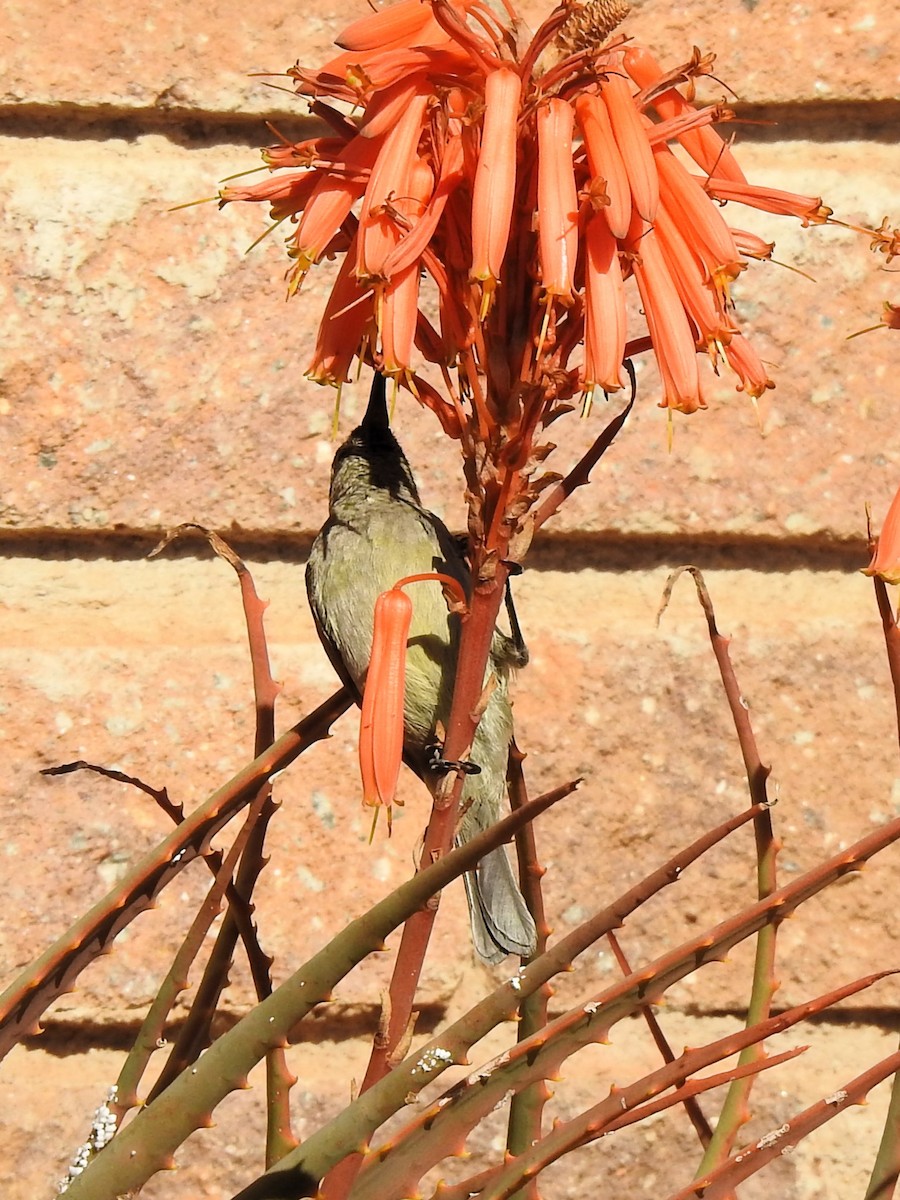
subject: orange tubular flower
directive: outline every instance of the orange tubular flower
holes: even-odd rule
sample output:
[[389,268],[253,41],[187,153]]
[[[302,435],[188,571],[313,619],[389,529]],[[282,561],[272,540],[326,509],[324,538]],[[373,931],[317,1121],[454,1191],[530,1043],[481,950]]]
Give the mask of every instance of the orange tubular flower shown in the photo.
[[646,124],[645,129],[651,147],[674,140],[681,141],[686,133],[696,132],[710,126],[713,122],[733,119],[733,112],[721,106],[709,106],[701,110],[695,109],[688,104],[682,114],[659,122]]
[[[728,145],[715,130],[707,126],[683,131],[675,136],[688,154],[708,173],[738,182],[746,182],[746,178]],[[650,92],[665,79],[662,69],[646,48],[632,44],[624,48],[623,60],[626,71],[642,92]],[[649,103],[664,122],[698,111],[675,87],[668,87],[658,94],[654,94]]]
[[766,369],[755,349],[745,336],[740,335],[733,338],[724,348],[725,355],[730,365],[740,379],[737,390],[742,390],[755,399],[759,397],[768,389],[772,389],[775,385],[768,376]]
[[411,98],[399,119],[383,139],[364,197],[359,219],[357,275],[362,280],[384,278],[384,261],[400,240],[401,229],[389,207],[390,203],[408,195],[411,169],[421,132],[427,104],[427,95],[417,91]]
[[386,258],[384,265],[385,274],[390,278],[394,273],[405,269],[421,258],[437,228],[449,198],[453,191],[463,180],[463,154],[462,139],[455,135],[445,146],[439,181],[420,219],[415,223],[410,231],[404,234],[399,243]]
[[700,393],[694,335],[667,265],[654,229],[643,227],[635,221],[630,236],[634,270],[663,384],[664,394],[660,406],[684,412],[692,412],[705,405]]
[[636,106],[629,86],[621,75],[611,73],[602,85],[601,96],[606,105],[615,139],[626,167],[635,209],[644,220],[652,221],[655,217],[659,196],[659,182],[653,154],[645,132],[641,116]]
[[371,806],[393,804],[402,758],[404,726],[404,699],[407,641],[413,613],[412,601],[398,586],[378,596],[375,609],[372,648],[364,689],[360,727],[359,757],[363,787],[363,804]]
[[737,330],[724,307],[720,290],[714,283],[710,273],[700,259],[690,248],[677,222],[669,212],[667,206],[661,203],[657,213],[655,228],[666,261],[685,311],[697,327],[703,343],[714,348],[716,344],[727,343]]
[[278,145],[266,148],[262,152],[262,157],[269,169],[297,167],[312,168],[333,161],[340,156],[345,144],[341,139],[334,137],[311,138],[298,143],[284,142]]
[[328,171],[319,173],[318,181],[310,196],[297,229],[290,241],[290,254],[297,261],[292,276],[291,292],[297,290],[309,268],[318,261],[326,247],[349,214],[354,203],[364,193],[370,169],[379,149],[379,142],[357,136],[348,145],[340,161],[333,164]]
[[[424,78],[421,74],[404,78],[378,94],[378,98],[368,105],[366,117],[360,128],[360,134],[365,137],[374,138],[383,138],[398,126],[418,94],[423,93]],[[387,149],[387,139],[383,147]]]
[[499,280],[510,232],[510,225],[516,181],[517,124],[521,94],[521,79],[514,68],[503,66],[488,73],[484,86],[484,121],[481,134],[481,143],[474,180],[472,202],[472,257],[471,278],[482,283],[486,294],[490,295]]
[[621,388],[621,373],[625,350],[627,323],[624,288],[617,243],[607,223],[605,211],[589,215],[585,231],[586,260],[585,265],[585,340],[584,391],[588,394],[596,385],[608,393]]
[[220,207],[231,202],[253,199],[270,201],[271,205],[270,215],[274,219],[304,209],[317,182],[316,174],[301,171],[283,175],[274,175],[260,183],[249,185],[226,185],[219,190]]
[[583,94],[576,100],[575,109],[584,140],[590,171],[594,180],[603,179],[608,202],[605,215],[611,231],[618,240],[626,238],[631,219],[632,202],[627,170],[615,140],[607,109],[599,97],[591,94]]
[[[381,322],[384,373],[393,376],[409,370],[418,316],[419,264],[415,261],[393,275],[384,289]],[[411,223],[417,220],[431,195],[434,179],[431,169],[424,159],[418,157],[410,172],[408,198],[397,202],[401,215],[408,215]]]
[[380,313],[380,326],[382,345],[383,370],[386,375],[394,377],[409,371],[417,322],[418,311],[419,273],[418,264],[413,264],[397,274],[384,288]]
[[413,603],[402,589],[412,583],[437,581],[441,584],[452,611],[465,612],[466,597],[458,580],[440,573],[431,572],[405,577],[377,598],[374,615],[372,648],[364,686],[360,727],[359,750],[364,806],[391,805],[394,800],[403,751],[404,725],[406,657],[413,612]]
[[732,228],[731,233],[739,252],[744,256],[762,260],[770,259],[775,248],[775,242],[767,242],[759,236],[751,232]]
[[781,190],[728,180],[717,175],[697,180],[707,194],[718,200],[733,201],[773,213],[798,217],[803,226],[826,223],[833,211],[823,204],[821,199],[787,192]]
[[387,49],[371,55],[341,54],[317,72],[310,72],[299,66],[292,67],[288,73],[296,82],[297,92],[311,96],[327,95],[353,103],[368,104],[373,96],[413,74],[431,70],[457,72],[468,65],[464,56],[449,48],[445,37],[443,46]]
[[355,245],[351,245],[344,259],[328,299],[319,329],[314,357],[306,373],[312,381],[339,387],[348,380],[350,367],[364,340],[374,337],[372,311],[370,293],[360,287],[354,275]]
[[566,300],[571,297],[575,264],[578,252],[578,204],[572,156],[573,108],[561,99],[552,99],[537,110],[539,243],[542,285],[546,296],[558,296]]
[[724,286],[741,272],[742,266],[734,239],[719,210],[709,199],[695,179],[666,146],[659,146],[654,152],[661,185],[665,190],[666,202],[673,215],[678,214],[678,223],[681,228],[690,231],[692,243],[702,255],[716,283]]
[[871,561],[863,573],[871,577],[876,577],[889,584],[896,585],[900,584],[900,489],[898,489],[887,512]]
[[420,0],[399,0],[394,4],[366,15],[347,26],[336,39],[336,44],[345,50],[357,53],[372,51],[419,42],[424,38],[430,42],[441,32],[432,15],[431,8]]

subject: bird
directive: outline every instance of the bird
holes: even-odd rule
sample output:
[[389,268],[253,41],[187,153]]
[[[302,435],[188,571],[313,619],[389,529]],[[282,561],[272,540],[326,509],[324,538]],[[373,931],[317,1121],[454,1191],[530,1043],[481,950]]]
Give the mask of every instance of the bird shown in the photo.
[[[375,372],[364,418],[335,453],[331,474],[328,517],[313,543],[306,570],[307,594],[318,634],[336,672],[360,704],[371,652],[376,598],[406,576],[436,571],[452,576],[471,595],[471,575],[459,541],[437,516],[423,507],[411,467],[389,425],[384,374]],[[459,639],[459,617],[450,613],[439,582],[427,581],[410,588],[413,612],[407,647],[403,746],[404,760],[434,794],[441,780],[441,734],[449,720]],[[506,767],[513,726],[508,684],[513,670],[527,663],[527,653],[516,623],[512,636],[494,630],[485,683],[493,677],[493,688],[474,735],[460,805],[456,842],[462,844],[500,818],[506,792]],[[464,877],[474,949],[483,962],[497,964],[510,953],[530,958],[536,946],[535,924],[515,879],[504,846],[491,851]]]

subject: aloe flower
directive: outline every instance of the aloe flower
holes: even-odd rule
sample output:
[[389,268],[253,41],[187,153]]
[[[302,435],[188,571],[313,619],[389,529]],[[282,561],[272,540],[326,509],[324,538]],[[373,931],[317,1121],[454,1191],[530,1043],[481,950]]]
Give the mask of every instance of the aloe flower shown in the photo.
[[372,649],[361,709],[359,753],[364,805],[391,805],[394,799],[402,759],[405,674],[407,643],[413,610],[412,601],[398,585],[378,597],[375,608]]
[[441,573],[424,573],[405,577],[377,598],[374,614],[372,648],[364,686],[360,721],[359,758],[363,792],[363,804],[367,806],[387,806],[389,827],[403,753],[406,665],[407,648],[413,613],[413,602],[402,588],[424,580],[440,582],[451,609],[461,613],[466,611],[466,597],[457,579]]
[[472,279],[480,283],[489,297],[498,281],[509,238],[516,179],[517,120],[521,101],[521,79],[514,67],[500,67],[489,72],[484,81],[484,113],[479,151],[473,184],[472,210],[485,216],[472,228]]
[[[287,73],[329,131],[321,137],[273,146],[262,153],[270,175],[259,183],[223,187],[220,201],[263,201],[288,232],[289,292],[299,291],[309,270],[326,258],[344,257],[307,372],[314,380],[341,387],[359,356],[400,382],[437,413],[448,433],[488,442],[501,430],[529,445],[534,431],[563,401],[623,387],[625,358],[651,347],[659,363],[663,406],[689,413],[702,406],[700,361],[705,356],[753,398],[773,385],[753,345],[743,333],[728,289],[751,260],[768,259],[774,247],[742,225],[755,208],[794,217],[806,225],[828,222],[831,212],[818,197],[791,194],[748,179],[718,128],[733,116],[722,104],[696,105],[695,82],[712,71],[712,56],[698,52],[671,70],[616,30],[628,13],[622,0],[598,0],[556,8],[529,42],[510,0],[497,12],[483,0],[399,0],[352,23],[336,40],[339,53],[318,69],[297,64]],[[447,390],[444,397],[415,374],[418,363],[438,364]],[[629,294],[639,301],[641,319],[627,319]],[[748,215],[731,224],[735,205]]]

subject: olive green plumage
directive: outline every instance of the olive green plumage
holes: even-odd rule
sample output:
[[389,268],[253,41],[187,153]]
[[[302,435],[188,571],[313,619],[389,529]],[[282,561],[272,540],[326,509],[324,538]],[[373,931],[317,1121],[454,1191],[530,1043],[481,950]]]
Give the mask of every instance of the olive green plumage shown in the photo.
[[[408,575],[437,571],[455,577],[469,593],[469,572],[455,539],[435,515],[422,508],[409,464],[388,425],[383,376],[376,374],[365,418],[335,454],[329,498],[329,516],[312,547],[306,574],[308,597],[320,636],[337,673],[360,697],[371,650],[374,607],[377,596]],[[414,609],[408,644],[404,725],[404,759],[433,792],[441,776],[428,769],[429,748],[437,742],[437,727],[446,728],[452,697],[460,621],[449,613],[439,582],[422,582],[408,589]],[[524,662],[525,652],[498,630],[494,636],[488,670],[498,681],[475,733],[470,759],[482,769],[465,780],[457,838],[463,841],[498,819],[503,806],[507,755],[513,727],[507,684],[511,668]],[[474,946],[484,961],[497,963],[508,953],[529,955],[535,947],[535,927],[514,879],[503,847],[488,854],[466,880]]]

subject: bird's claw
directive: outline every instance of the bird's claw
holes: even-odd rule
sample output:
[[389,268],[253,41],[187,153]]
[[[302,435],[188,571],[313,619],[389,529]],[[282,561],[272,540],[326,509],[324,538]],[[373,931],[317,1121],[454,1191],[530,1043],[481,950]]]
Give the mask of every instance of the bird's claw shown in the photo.
[[432,744],[427,751],[427,767],[432,772],[445,774],[453,771],[463,775],[476,775],[481,773],[481,766],[469,761],[456,761],[443,758],[442,753],[442,746],[438,744]]

